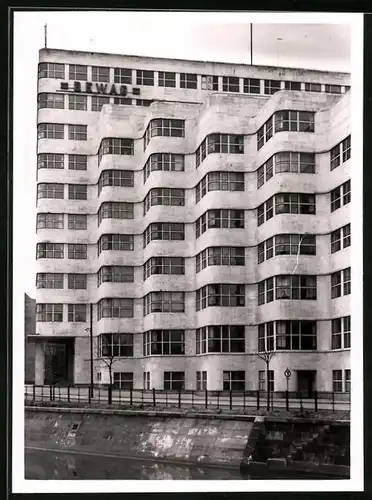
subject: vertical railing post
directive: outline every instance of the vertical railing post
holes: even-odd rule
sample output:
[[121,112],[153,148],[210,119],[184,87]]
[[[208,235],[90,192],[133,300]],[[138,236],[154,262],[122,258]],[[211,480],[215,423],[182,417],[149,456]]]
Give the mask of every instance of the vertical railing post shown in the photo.
[[205,393],[205,407],[207,410],[208,406],[208,392],[206,388]]
[[286,396],[285,394],[286,402],[286,411],[289,411],[289,392],[290,391],[286,390]]
[[143,407],[144,403],[144,391],[142,388],[141,395],[141,404]]
[[332,392],[332,410],[334,413],[335,409],[335,394],[333,390]]
[[303,413],[303,405],[302,396],[302,392],[300,392],[300,412],[302,416]]
[[80,403],[80,387],[78,387],[78,403]]
[[50,385],[50,401],[53,401],[53,398],[52,385]]
[[243,394],[243,410],[245,413],[246,403],[246,394],[244,389]]
[[314,409],[316,413],[318,410],[318,395],[316,389],[314,392]]
[[232,409],[232,391],[230,388],[229,401],[229,405],[231,411]]
[[168,407],[168,392],[166,389],[165,393],[166,403],[166,407]]
[[181,408],[181,389],[179,389],[178,396],[178,407]]
[[89,387],[88,392],[88,403],[91,404],[91,391]]
[[258,389],[257,391],[256,397],[257,399],[257,410],[261,409],[260,408],[260,393]]
[[35,401],[36,397],[36,392],[35,383],[33,386],[33,401]]
[[155,388],[153,388],[153,407],[156,407],[156,399]]
[[192,407],[194,407],[194,390],[192,390]]
[[67,398],[69,404],[70,402],[70,387],[68,384],[67,389]]
[[220,395],[220,391],[217,391],[217,409],[219,409],[219,405]]
[[133,404],[133,389],[134,388],[130,387],[130,406],[134,405]]

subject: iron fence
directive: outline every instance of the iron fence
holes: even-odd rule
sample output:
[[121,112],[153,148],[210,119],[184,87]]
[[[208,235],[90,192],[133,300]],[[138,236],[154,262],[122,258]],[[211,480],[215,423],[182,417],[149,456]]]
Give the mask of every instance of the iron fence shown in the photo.
[[68,387],[25,385],[24,402],[47,402],[92,405],[108,405],[114,407],[142,407],[147,406],[151,407],[217,409],[241,410],[245,411],[250,409],[261,410],[281,410],[292,411],[296,410],[317,412],[326,410],[331,411],[350,411],[350,393],[324,392],[314,391],[311,396],[296,392],[285,391],[279,392],[270,392],[268,401],[266,391],[199,391],[183,390],[177,391],[133,389],[118,389],[95,387],[92,395],[89,387],[66,386]]

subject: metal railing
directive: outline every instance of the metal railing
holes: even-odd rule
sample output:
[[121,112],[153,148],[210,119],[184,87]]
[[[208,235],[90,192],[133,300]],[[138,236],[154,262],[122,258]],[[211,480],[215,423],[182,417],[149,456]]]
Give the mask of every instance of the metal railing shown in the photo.
[[[133,389],[122,389],[95,387],[91,398],[90,387],[66,386],[68,387],[26,385],[24,395],[25,403],[45,402],[93,405],[108,405],[114,407],[153,407],[215,409],[244,410],[268,410],[267,393],[263,391],[201,391],[181,390],[177,391]],[[350,393],[324,392],[314,391],[309,398],[298,392],[281,391],[283,392],[270,392],[269,397],[270,411],[279,410],[309,412],[350,410]]]

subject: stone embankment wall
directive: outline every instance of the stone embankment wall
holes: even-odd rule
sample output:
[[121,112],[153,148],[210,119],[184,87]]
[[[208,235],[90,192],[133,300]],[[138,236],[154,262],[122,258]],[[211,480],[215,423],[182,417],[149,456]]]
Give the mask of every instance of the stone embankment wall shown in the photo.
[[136,458],[185,462],[191,463],[229,466],[239,468],[252,426],[254,418],[241,420],[237,420],[222,418],[185,418],[157,415],[121,415],[113,412],[89,413],[85,411],[52,411],[38,410],[34,411],[30,410],[25,411],[25,446],[70,451],[87,451]]

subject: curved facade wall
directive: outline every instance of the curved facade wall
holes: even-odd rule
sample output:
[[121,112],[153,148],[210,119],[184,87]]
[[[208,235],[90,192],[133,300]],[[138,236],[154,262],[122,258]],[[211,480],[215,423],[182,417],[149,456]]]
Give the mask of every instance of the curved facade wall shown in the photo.
[[[140,86],[141,99],[155,99],[150,107],[113,105],[113,99],[98,112],[91,111],[91,101],[96,94],[87,95],[87,111],[69,109],[69,100],[74,94],[71,81],[64,97],[65,109],[39,109],[38,124],[64,124],[64,139],[39,138],[38,154],[63,154],[64,169],[38,168],[38,185],[63,184],[63,199],[41,198],[37,199],[37,334],[42,341],[74,338],[73,383],[89,383],[89,330],[91,326],[88,305],[93,304],[92,328],[96,354],[101,334],[134,334],[131,355],[115,358],[114,372],[131,375],[134,388],[174,388],[172,380],[180,376],[185,389],[262,389],[263,362],[254,354],[261,349],[258,338],[262,325],[275,324],[275,353],[270,368],[274,373],[274,390],[286,390],[284,371],[288,366],[295,375],[291,378],[290,389],[332,391],[340,369],[343,377],[350,377],[349,352],[350,342],[343,339],[339,348],[335,338],[336,319],[350,317],[350,295],[342,293],[347,289],[347,270],[350,266],[350,250],[344,241],[347,235],[341,231],[339,250],[335,251],[335,232],[350,223],[350,205],[346,185],[350,179],[350,159],[343,156],[343,142],[350,134],[350,93],[344,94],[349,76],[286,69],[286,80],[303,76],[301,81],[321,82],[322,93],[282,90],[272,95],[248,95],[196,90]],[[259,129],[276,113],[282,111],[313,113],[314,132],[276,131],[258,150],[257,137]],[[276,154],[290,153],[314,155],[314,173],[276,172],[258,188],[257,170]],[[88,65],[88,82],[91,66],[126,65],[137,72],[130,57],[108,56],[105,65],[99,57],[59,51],[41,51],[40,61],[64,64],[67,76],[71,64]],[[290,341],[292,348],[279,343],[279,322],[289,322],[290,338],[296,321],[314,322],[316,332],[313,347],[297,348],[295,339]],[[210,152],[196,167],[196,155],[204,140],[212,134],[242,135],[244,151]],[[230,191],[232,185],[221,179],[218,190],[209,190],[197,202],[196,187],[204,180],[225,172],[243,173],[245,191]],[[316,299],[295,298],[295,285],[280,285],[283,274],[289,280],[308,275],[316,277]],[[315,235],[316,254],[297,253],[301,244],[289,244],[292,254],[283,254],[281,236]],[[184,170],[152,170],[145,180],[144,169],[160,153],[165,166],[168,154],[184,155]],[[144,213],[144,199],[161,187],[163,199],[169,199],[169,190],[183,190],[184,204],[155,204]],[[101,141],[106,138],[132,139],[132,155],[109,152],[98,157]],[[97,218],[103,203],[131,204],[133,215],[122,218]],[[315,211],[303,214],[302,202],[289,202],[289,213],[277,213],[283,205],[282,196],[303,194],[314,196]],[[243,248],[244,266],[213,256],[219,247]],[[210,335],[201,348],[204,326],[208,335],[218,326],[231,328],[218,353]],[[100,185],[104,171],[113,171],[112,178],[119,179],[122,171],[133,172],[133,186],[113,180],[110,185]],[[108,383],[108,372],[103,361],[94,353],[94,377],[96,383]],[[39,92],[60,93],[58,79],[39,78]],[[43,310],[47,304],[62,304],[63,321],[52,321]],[[63,273],[63,288],[40,287],[41,282],[56,273]],[[169,330],[183,330],[181,354],[166,338]],[[86,155],[87,170],[71,170],[69,164],[71,155]],[[86,140],[70,140],[70,126],[86,125]],[[111,299],[132,299],[132,311],[120,314]],[[144,332],[164,331],[156,347],[146,346]],[[85,321],[74,321],[71,309],[73,304],[86,304]],[[271,239],[272,255],[258,263],[259,245]],[[70,199],[71,185],[86,185],[86,199]],[[182,258],[184,274],[172,274],[169,267],[169,258]],[[258,214],[261,206],[266,211],[272,199],[274,215],[258,226]],[[259,303],[259,290],[264,282],[266,295],[274,277],[273,299]],[[86,288],[69,288],[73,274],[86,276]],[[340,143],[341,164],[331,171],[331,152]],[[42,383],[42,347],[39,343],[35,378]],[[340,85],[342,95],[324,93],[326,81]],[[118,278],[118,265],[133,269],[132,280]],[[172,120],[183,120],[182,137],[172,136]],[[151,137],[145,148],[145,133],[152,130],[154,122],[165,134]],[[340,185],[340,207],[332,212],[330,203]],[[73,258],[74,245],[85,246],[85,258]],[[337,276],[341,272],[341,296],[332,298]],[[244,338],[234,343],[232,330],[244,326]],[[85,229],[74,229],[75,216],[85,216]],[[63,257],[53,258],[54,244],[63,246]],[[197,372],[206,372],[207,386],[197,383]],[[240,67],[240,78],[250,78],[251,67]],[[243,287],[243,302],[236,303],[237,284]],[[267,77],[264,68],[254,68],[262,83]],[[224,75],[233,74],[233,65],[223,66]],[[144,59],[142,69],[149,68],[156,60]],[[235,227],[238,210],[245,227]],[[197,271],[197,258],[209,264]],[[188,62],[189,73],[196,71],[197,63]],[[62,214],[58,222],[50,221],[51,214]],[[102,277],[109,266],[114,266],[108,279]],[[145,263],[155,272],[145,277]],[[233,384],[234,377],[240,377],[238,386]],[[178,223],[184,234],[180,240]],[[289,292],[285,299],[276,296]],[[346,378],[341,391],[347,390]],[[217,65],[212,71],[223,70]],[[195,234],[200,223],[200,235]]]

